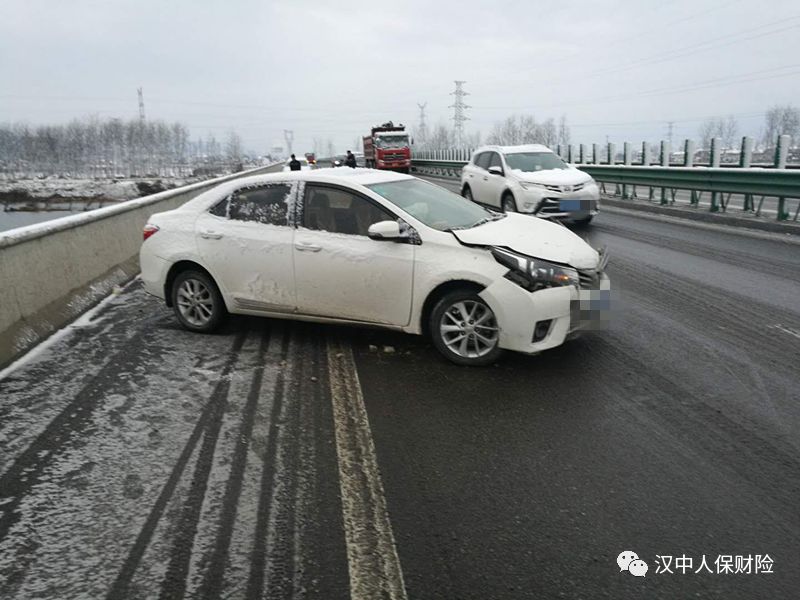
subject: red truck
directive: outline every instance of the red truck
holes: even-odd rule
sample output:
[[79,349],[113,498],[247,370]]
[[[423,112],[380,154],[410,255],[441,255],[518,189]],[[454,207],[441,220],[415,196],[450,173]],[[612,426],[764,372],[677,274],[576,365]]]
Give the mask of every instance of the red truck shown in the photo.
[[393,170],[409,174],[411,163],[411,153],[408,135],[402,123],[396,126],[390,121],[379,126],[373,127],[370,135],[363,138],[365,165],[369,168],[375,168],[385,170]]

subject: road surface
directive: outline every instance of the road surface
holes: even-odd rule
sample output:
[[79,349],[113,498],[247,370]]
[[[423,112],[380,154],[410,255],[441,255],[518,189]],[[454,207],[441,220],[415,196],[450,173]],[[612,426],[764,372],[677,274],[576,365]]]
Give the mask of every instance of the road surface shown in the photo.
[[[793,598],[800,587],[800,378],[800,245],[608,211],[579,233],[595,245],[608,245],[617,306],[610,331],[593,333],[539,356],[508,355],[492,368],[468,369],[445,363],[425,339],[380,331],[233,317],[220,335],[195,335],[179,329],[171,312],[134,283],[1,376],[0,389],[0,597],[9,599],[126,598],[369,598]],[[622,551],[635,551],[650,567],[643,578],[618,569],[617,558]]]

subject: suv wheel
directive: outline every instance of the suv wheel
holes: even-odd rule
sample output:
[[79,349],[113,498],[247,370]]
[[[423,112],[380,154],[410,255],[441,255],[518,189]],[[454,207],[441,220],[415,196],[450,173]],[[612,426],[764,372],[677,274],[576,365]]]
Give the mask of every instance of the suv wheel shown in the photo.
[[222,297],[214,281],[203,272],[195,270],[188,270],[182,272],[176,277],[171,290],[172,302],[175,313],[182,326],[191,331],[207,333],[215,330],[221,323],[226,315],[226,311]]
[[431,313],[429,324],[429,329],[434,345],[441,354],[455,364],[470,366],[484,366],[494,363],[503,352],[499,345],[499,329],[495,315],[491,309],[475,292],[468,290],[457,290],[447,294],[438,301]]
[[470,187],[466,184],[462,190],[462,196],[466,199],[472,202],[474,202],[474,200]]
[[503,212],[517,212],[517,208],[515,200],[512,194],[508,193],[503,194],[502,202],[502,206]]

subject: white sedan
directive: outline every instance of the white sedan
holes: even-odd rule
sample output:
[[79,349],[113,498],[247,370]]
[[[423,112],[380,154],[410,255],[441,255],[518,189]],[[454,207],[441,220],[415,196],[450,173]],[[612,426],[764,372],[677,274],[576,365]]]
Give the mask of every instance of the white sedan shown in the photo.
[[145,227],[140,255],[141,277],[148,292],[165,300],[185,328],[199,332],[212,332],[229,313],[335,323],[367,324],[415,334],[428,334],[439,351],[451,361],[468,366],[494,363],[504,349],[533,354],[560,345],[576,330],[605,321],[610,290],[602,255],[562,225],[524,215],[494,213],[438,186],[407,175],[384,171],[357,169],[322,169],[248,177],[222,184],[174,210],[153,215]]

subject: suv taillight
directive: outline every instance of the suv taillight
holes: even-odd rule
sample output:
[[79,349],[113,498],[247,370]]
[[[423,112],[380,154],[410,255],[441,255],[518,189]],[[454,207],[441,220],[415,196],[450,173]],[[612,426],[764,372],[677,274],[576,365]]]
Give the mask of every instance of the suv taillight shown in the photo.
[[146,240],[154,234],[159,231],[159,227],[151,224],[145,224],[143,231],[143,241]]

